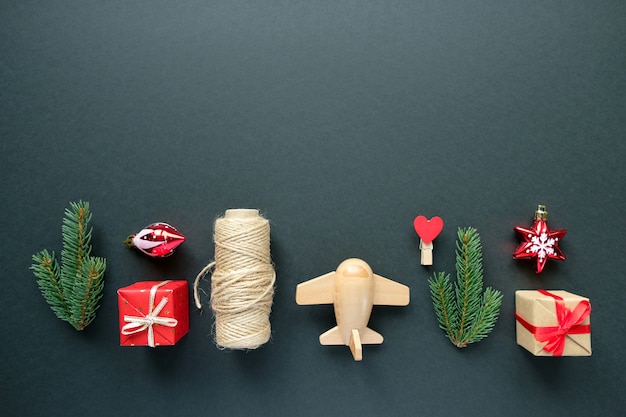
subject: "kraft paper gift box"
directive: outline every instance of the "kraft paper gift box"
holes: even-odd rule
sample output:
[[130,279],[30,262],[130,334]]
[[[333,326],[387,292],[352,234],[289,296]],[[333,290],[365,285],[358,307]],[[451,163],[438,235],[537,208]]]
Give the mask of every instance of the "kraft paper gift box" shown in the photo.
[[515,292],[516,312],[516,325],[517,343],[536,356],[591,356],[590,317],[591,307],[588,299],[562,290],[520,290]]
[[169,280],[167,281],[145,281],[136,283],[118,290],[119,325],[120,329],[120,345],[125,346],[145,346],[174,345],[189,331],[189,298],[187,281],[179,280]]

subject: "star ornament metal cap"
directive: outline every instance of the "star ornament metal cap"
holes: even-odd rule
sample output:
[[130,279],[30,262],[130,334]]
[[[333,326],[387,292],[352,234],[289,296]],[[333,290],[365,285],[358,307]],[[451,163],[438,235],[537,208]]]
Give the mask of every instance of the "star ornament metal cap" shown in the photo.
[[564,229],[552,230],[548,229],[547,220],[548,213],[545,205],[539,205],[534,217],[534,222],[532,228],[527,228],[516,226],[514,229],[521,242],[513,254],[513,259],[533,259],[535,262],[535,272],[538,274],[542,272],[547,260],[566,260],[565,256],[559,247],[559,243],[567,231]]

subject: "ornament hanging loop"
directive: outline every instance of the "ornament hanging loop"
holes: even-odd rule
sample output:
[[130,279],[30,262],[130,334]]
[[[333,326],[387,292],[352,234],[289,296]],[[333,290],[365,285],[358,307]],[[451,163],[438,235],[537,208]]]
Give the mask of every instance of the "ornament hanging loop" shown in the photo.
[[547,220],[548,216],[548,212],[546,206],[544,205],[538,205],[538,207],[535,213],[534,220]]
[[135,237],[134,233],[133,235],[129,235],[124,242],[129,248],[131,248],[135,246],[133,243],[133,238]]

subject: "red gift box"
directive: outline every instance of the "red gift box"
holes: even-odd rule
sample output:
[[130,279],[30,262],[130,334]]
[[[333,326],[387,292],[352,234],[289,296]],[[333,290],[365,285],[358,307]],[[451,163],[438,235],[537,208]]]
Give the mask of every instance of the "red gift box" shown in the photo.
[[169,280],[167,281],[145,281],[136,283],[118,290],[119,323],[120,329],[120,345],[125,346],[145,346],[174,345],[189,331],[189,298],[187,281],[179,280]]

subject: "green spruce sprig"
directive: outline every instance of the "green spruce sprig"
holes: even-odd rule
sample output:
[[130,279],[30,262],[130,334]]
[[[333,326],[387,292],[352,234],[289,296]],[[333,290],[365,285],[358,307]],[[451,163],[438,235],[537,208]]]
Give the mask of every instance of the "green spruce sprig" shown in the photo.
[[458,240],[456,246],[456,260],[457,282],[453,285],[448,274],[442,272],[436,273],[429,281],[431,296],[440,328],[444,330],[451,342],[456,346],[460,348],[484,339],[492,330],[498,318],[502,299],[501,292],[490,287],[483,291],[482,249],[478,232],[473,228],[469,227],[464,229],[458,228]]
[[106,267],[106,259],[91,256],[91,240],[92,228],[88,227],[92,216],[87,202],[70,203],[70,209],[66,208],[62,228],[63,248],[61,252],[61,267],[57,262],[54,252],[50,253],[45,249],[33,255],[32,259],[34,263],[31,267],[43,296],[59,319],[69,322],[76,330],[82,330],[94,320],[104,285],[104,274]]

